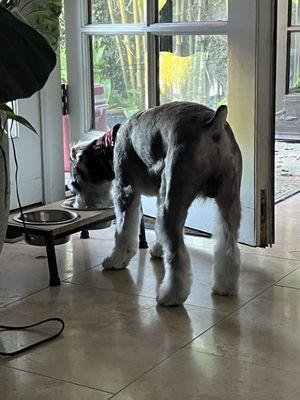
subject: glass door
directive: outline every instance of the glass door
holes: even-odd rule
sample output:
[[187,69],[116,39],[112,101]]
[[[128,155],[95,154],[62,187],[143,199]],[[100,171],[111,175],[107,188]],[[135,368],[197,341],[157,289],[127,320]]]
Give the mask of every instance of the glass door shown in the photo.
[[[93,137],[124,120],[138,110],[175,100],[187,100],[196,101],[215,109],[221,104],[228,104],[229,120],[243,153],[244,167],[242,190],[243,217],[240,235],[240,241],[256,246],[264,246],[273,242],[273,189],[272,156],[274,105],[274,52],[273,45],[275,1],[241,0],[83,0],[76,2],[65,0],[66,38],[68,69],[70,124],[72,141]],[[186,224],[190,227],[208,232],[213,230],[215,208],[213,201],[193,203]],[[144,198],[143,205],[145,214],[155,215],[155,199]]]

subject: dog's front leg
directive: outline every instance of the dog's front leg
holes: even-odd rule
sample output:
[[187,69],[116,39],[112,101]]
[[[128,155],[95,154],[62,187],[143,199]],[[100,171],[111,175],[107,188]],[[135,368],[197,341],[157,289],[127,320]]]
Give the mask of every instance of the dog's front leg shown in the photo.
[[125,268],[136,253],[138,248],[138,233],[141,219],[140,204],[140,195],[132,190],[131,186],[123,187],[116,181],[114,185],[114,201],[116,220],[115,245],[111,255],[102,261],[102,267],[105,269],[121,269]]

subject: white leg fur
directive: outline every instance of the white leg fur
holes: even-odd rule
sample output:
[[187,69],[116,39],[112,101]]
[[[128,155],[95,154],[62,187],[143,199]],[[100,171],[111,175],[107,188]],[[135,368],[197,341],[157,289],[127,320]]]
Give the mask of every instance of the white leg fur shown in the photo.
[[125,212],[121,212],[117,205],[115,207],[116,219],[116,223],[115,246],[110,256],[104,259],[101,266],[105,269],[121,269],[125,268],[136,253],[138,248],[138,231],[140,224],[141,217],[140,208],[140,198],[136,197]]
[[156,241],[152,247],[151,246],[150,251],[151,257],[156,258],[162,258],[163,256],[163,251],[162,244],[158,241]]
[[150,249],[150,253],[151,257],[156,258],[162,258],[163,256],[163,249],[161,241],[160,229],[159,224],[160,226],[160,215],[161,211],[160,206],[159,196],[158,196],[156,204],[157,208],[157,216],[155,224],[155,229],[156,241],[152,247]]
[[[235,205],[233,203],[231,208],[227,214],[226,220],[222,217],[219,225],[219,229],[217,233],[217,241],[214,250],[213,281],[212,290],[214,294],[225,295],[235,295],[238,289],[238,283],[240,271],[240,254],[237,245],[237,234],[239,223],[239,212],[234,209]],[[239,210],[239,203],[237,206],[237,210]]]
[[190,258],[185,246],[183,242],[176,252],[172,253],[168,253],[167,246],[164,246],[164,264],[166,272],[163,281],[160,286],[157,297],[157,301],[160,305],[169,306],[182,305],[190,293],[192,281]]
[[[168,185],[168,190],[165,199],[161,198],[161,202],[158,214],[156,229],[162,248],[164,262],[165,274],[163,281],[160,286],[157,296],[157,301],[160,305],[169,306],[182,305],[190,293],[192,282],[191,266],[189,254],[184,243],[183,234],[183,229],[186,216],[186,212],[177,203],[183,204],[187,202],[186,198],[179,199],[172,197],[170,202],[170,190]],[[155,248],[160,250],[159,245]],[[164,187],[161,192],[164,194]]]

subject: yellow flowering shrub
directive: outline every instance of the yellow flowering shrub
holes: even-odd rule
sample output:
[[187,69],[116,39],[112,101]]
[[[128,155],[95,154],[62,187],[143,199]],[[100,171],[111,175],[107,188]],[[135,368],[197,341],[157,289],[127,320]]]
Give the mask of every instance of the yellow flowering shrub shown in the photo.
[[192,72],[193,61],[194,55],[186,56],[187,57],[178,56],[170,52],[161,51],[160,54],[160,71],[161,91],[164,92],[166,88],[171,86],[174,84],[179,85],[184,83],[188,78]]
[[159,11],[162,9],[165,4],[166,4],[167,0],[159,0]]

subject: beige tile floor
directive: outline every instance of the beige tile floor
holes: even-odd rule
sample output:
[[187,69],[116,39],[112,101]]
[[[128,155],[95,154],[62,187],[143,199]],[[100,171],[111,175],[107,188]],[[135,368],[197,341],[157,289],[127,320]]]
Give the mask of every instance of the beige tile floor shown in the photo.
[[[50,400],[54,399],[87,400],[118,399],[127,400],[244,400],[300,400],[300,194],[276,206],[276,222],[277,244],[271,249],[257,249],[241,246],[243,269],[238,297],[224,298],[211,295],[210,286],[213,240],[186,236],[186,240],[192,259],[194,281],[191,294],[184,307],[166,308],[157,306],[155,300],[157,287],[163,276],[162,263],[150,261],[148,251],[143,250],[133,259],[129,268],[123,271],[102,271],[99,264],[113,245],[113,228],[93,233],[90,240],[82,240],[75,234],[71,242],[56,249],[62,283],[61,287],[49,288],[45,250],[20,243],[6,245],[0,259],[0,323],[17,324],[31,322],[51,316],[60,316],[67,322],[64,334],[55,341],[13,358],[0,358],[0,399],[15,400]],[[7,332],[1,334],[0,348],[10,349],[14,346],[29,343],[42,334],[42,329],[26,335]],[[154,239],[153,232],[147,231],[149,243]],[[55,326],[49,324],[44,330],[52,331]]]

